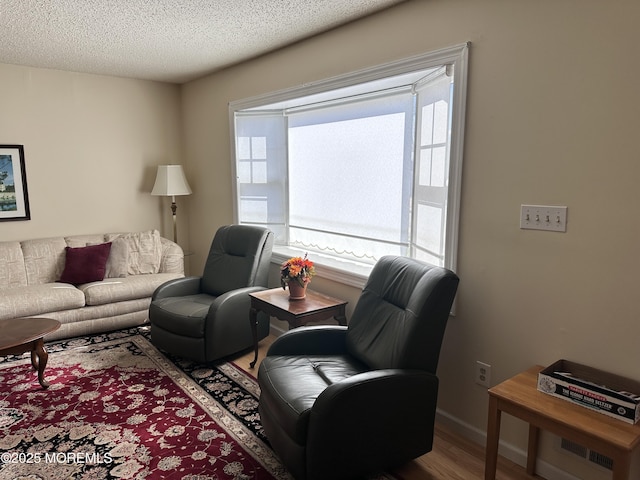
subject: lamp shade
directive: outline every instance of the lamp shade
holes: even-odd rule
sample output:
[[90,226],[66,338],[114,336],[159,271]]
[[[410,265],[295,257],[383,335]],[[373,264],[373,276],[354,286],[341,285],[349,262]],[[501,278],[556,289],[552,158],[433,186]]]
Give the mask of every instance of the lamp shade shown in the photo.
[[154,186],[150,195],[165,196],[171,196],[188,195],[192,193],[185,176],[181,165],[159,165]]

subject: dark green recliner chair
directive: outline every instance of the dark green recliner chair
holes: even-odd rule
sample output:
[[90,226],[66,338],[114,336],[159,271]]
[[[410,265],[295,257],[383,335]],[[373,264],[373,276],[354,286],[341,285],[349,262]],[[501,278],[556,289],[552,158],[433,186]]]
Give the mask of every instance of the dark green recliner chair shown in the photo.
[[381,258],[373,269],[355,308],[348,327],[332,326],[307,327],[288,331],[272,344],[260,366],[258,376],[260,388],[259,412],[265,433],[272,447],[296,480],[352,479],[391,468],[430,451],[432,447],[438,388],[436,372],[443,335],[459,280],[453,272],[406,258],[389,256]]
[[[153,295],[149,310],[149,318],[151,325],[151,338],[154,345],[167,352],[200,362],[209,362],[236,353],[254,345],[249,321],[250,301],[249,293],[266,289],[273,244],[273,233],[266,228],[244,225],[229,225],[220,228],[213,239],[202,277],[191,276],[170,281],[157,288]],[[269,317],[262,313],[258,318],[258,340],[269,335]]]

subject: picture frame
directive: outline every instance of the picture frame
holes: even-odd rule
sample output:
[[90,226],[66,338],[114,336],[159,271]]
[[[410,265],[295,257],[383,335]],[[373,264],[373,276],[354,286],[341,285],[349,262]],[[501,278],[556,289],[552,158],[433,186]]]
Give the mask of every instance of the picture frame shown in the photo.
[[0,145],[0,221],[9,221],[30,220],[30,212],[25,165],[24,145]]

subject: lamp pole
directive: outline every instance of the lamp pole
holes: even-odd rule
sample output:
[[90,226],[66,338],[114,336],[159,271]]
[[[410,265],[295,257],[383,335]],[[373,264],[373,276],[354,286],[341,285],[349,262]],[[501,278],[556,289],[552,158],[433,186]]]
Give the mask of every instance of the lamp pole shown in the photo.
[[177,209],[177,205],[175,200],[175,196],[172,196],[172,201],[171,208],[173,220],[173,239],[174,243],[177,243],[177,214],[176,216]]

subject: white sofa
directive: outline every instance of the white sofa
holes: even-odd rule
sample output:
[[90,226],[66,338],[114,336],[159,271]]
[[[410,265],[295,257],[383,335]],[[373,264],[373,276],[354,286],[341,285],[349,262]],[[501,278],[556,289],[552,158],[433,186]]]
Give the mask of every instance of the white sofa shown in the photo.
[[[180,246],[160,236],[157,230],[145,232],[86,235],[17,241],[0,242],[0,319],[17,319],[31,317],[46,317],[59,320],[62,324],[59,330],[47,336],[47,340],[91,334],[139,325],[148,321],[148,309],[152,294],[158,286],[170,280],[184,276],[184,255]],[[105,279],[83,283],[64,283],[59,281],[63,275],[68,278],[71,258],[83,258],[81,253],[90,250],[93,245],[104,252],[105,243],[109,243],[107,264],[102,263]],[[77,270],[82,271],[85,265],[81,263]]]

